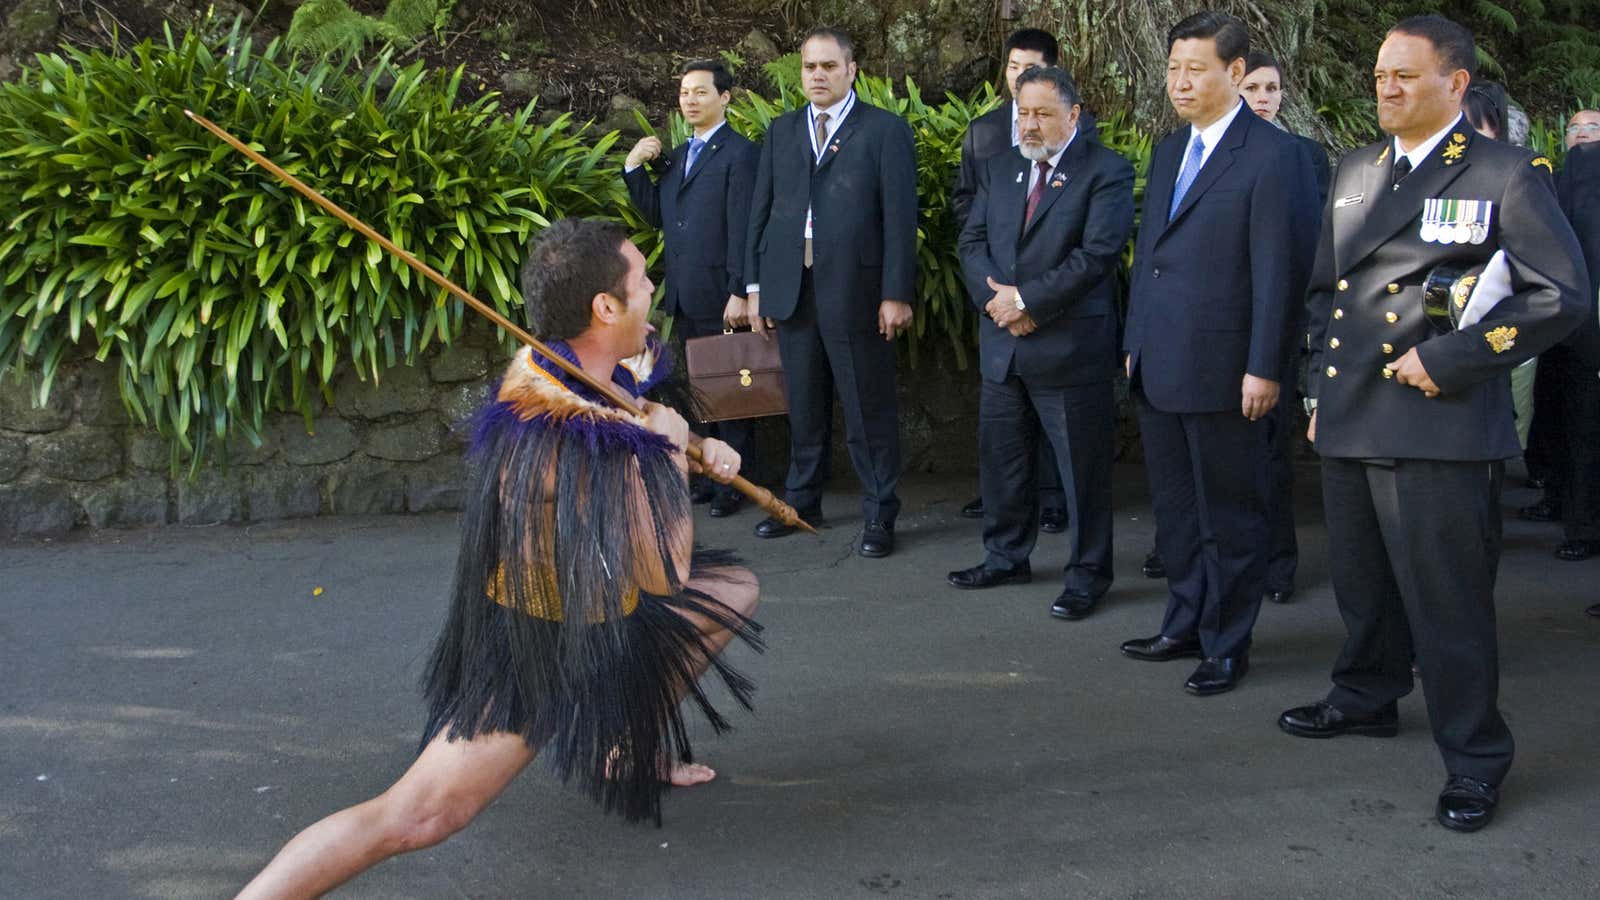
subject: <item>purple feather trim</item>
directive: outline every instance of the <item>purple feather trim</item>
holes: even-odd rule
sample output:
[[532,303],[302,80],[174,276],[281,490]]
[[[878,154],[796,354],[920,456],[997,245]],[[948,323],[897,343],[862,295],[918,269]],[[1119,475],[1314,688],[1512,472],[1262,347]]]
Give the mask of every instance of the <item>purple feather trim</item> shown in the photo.
[[[670,454],[674,447],[668,439],[637,425],[626,422],[577,416],[558,422],[546,415],[538,415],[524,420],[510,404],[491,400],[476,412],[471,430],[469,455],[476,455],[489,445],[497,433],[508,429],[515,440],[520,441],[554,428],[563,438],[581,441],[586,452],[607,454],[620,452],[639,457],[648,453]],[[490,395],[498,395],[498,386]]]

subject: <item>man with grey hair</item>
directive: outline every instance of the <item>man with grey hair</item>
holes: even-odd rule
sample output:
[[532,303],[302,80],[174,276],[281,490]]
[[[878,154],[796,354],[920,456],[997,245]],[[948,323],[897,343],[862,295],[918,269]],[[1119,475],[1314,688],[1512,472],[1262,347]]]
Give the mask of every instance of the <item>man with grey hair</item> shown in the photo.
[[965,281],[979,313],[981,388],[979,436],[986,558],[978,566],[949,573],[948,580],[956,588],[975,589],[1031,580],[1029,557],[1037,536],[1036,445],[1046,439],[1054,450],[1070,523],[1064,587],[1050,609],[1053,616],[1074,621],[1089,615],[1112,582],[1112,375],[1116,361],[1116,263],[1132,232],[1134,171],[1118,154],[1079,134],[1080,97],[1071,77],[1060,68],[1048,67],[1026,70],[1017,81],[1018,148],[986,159],[959,243]]

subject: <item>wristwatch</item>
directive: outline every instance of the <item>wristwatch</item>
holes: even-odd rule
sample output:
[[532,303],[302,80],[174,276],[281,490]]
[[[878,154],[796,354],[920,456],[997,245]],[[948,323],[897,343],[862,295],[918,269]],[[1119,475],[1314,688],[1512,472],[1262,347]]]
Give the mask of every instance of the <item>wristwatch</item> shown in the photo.
[[1025,311],[1026,307],[1019,291],[1014,294],[1014,300],[1015,308],[1020,311]]

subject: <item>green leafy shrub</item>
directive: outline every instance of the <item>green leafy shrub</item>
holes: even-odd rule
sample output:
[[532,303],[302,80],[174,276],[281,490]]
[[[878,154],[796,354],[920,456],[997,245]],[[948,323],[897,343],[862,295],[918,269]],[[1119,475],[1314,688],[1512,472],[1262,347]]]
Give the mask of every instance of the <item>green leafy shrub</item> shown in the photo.
[[324,61],[299,72],[288,66],[275,42],[257,56],[236,30],[215,52],[194,36],[140,44],[124,55],[65,49],[0,88],[0,318],[0,372],[34,373],[47,396],[58,365],[75,344],[118,364],[122,398],[140,420],[175,438],[197,466],[210,440],[232,432],[256,440],[266,408],[295,408],[309,418],[315,391],[327,396],[337,368],[347,360],[366,378],[460,332],[466,312],[407,268],[201,130],[182,114],[186,107],[212,119],[514,319],[521,302],[514,281],[529,236],[553,217],[615,213],[626,197],[609,157],[616,135],[596,137],[564,116],[543,127],[531,122],[532,105],[507,116],[490,96],[459,105],[460,70],[427,73],[419,63],[398,70],[382,60],[368,75],[351,75]]
[[306,0],[293,14],[285,39],[290,48],[317,56],[338,56],[357,53],[369,44],[390,44],[405,47],[436,28],[440,13],[436,0],[391,0],[382,19],[371,17],[353,10],[345,0]]

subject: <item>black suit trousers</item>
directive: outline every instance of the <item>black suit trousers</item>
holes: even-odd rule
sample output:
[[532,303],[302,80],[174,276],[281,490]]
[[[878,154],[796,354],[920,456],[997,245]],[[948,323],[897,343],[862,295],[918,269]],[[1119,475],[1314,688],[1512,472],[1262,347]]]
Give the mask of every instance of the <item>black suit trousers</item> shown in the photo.
[[1265,420],[1251,422],[1236,410],[1207,413],[1175,413],[1156,410],[1136,384],[1134,389],[1152,501],[1157,520],[1157,549],[1167,569],[1170,594],[1160,633],[1176,639],[1198,638],[1207,657],[1234,657],[1247,652],[1262,599],[1268,542]]
[[1559,489],[1565,538],[1569,540],[1600,541],[1600,380],[1567,345],[1556,345],[1540,356],[1535,384],[1548,384],[1548,407],[1541,409],[1537,416],[1551,418],[1555,427],[1550,429],[1562,442],[1550,447],[1550,466],[1552,486]]
[[1499,554],[1501,462],[1465,462],[1401,459],[1391,464],[1325,457],[1322,480],[1333,588],[1349,635],[1334,668],[1328,702],[1346,712],[1369,714],[1409,693],[1413,689],[1412,658],[1417,662],[1433,734],[1449,773],[1499,784],[1510,767],[1515,743],[1497,707],[1498,657],[1493,590]]
[[846,433],[846,446],[863,489],[862,518],[893,523],[901,506],[896,490],[903,471],[899,441],[895,346],[876,332],[852,327],[848,322],[822,321],[819,315],[810,268],[803,270],[799,299],[793,315],[777,323],[777,336],[785,374],[791,436],[790,464],[786,481],[786,501],[805,516],[818,512],[829,472],[834,392],[837,387]]
[[[730,445],[741,456],[741,473],[749,478],[756,469],[755,422],[751,419],[737,419],[711,423],[701,423],[691,418],[691,424],[698,433],[721,440]],[[674,319],[674,335],[679,342],[692,338],[723,334],[724,324],[720,318],[694,318],[680,312]],[[738,490],[728,485],[717,484],[715,490],[717,495],[727,497],[738,495]],[[679,360],[687,359],[680,345]]]
[[1294,588],[1298,559],[1298,549],[1295,525],[1293,487],[1293,467],[1294,431],[1298,423],[1297,408],[1300,402],[1296,389],[1297,371],[1292,366],[1280,381],[1280,396],[1278,404],[1264,417],[1267,441],[1267,507],[1270,547],[1265,576],[1265,591],[1290,591]]
[[1002,382],[983,381],[980,402],[979,439],[986,561],[993,568],[1012,569],[1028,561],[1036,541],[1040,501],[1039,445],[1049,446],[1051,462],[1060,461],[1057,474],[1070,524],[1064,586],[1098,597],[1106,592],[1112,580],[1112,475],[1114,403],[1111,382],[1067,387],[1032,385],[1024,378],[1013,373]]

